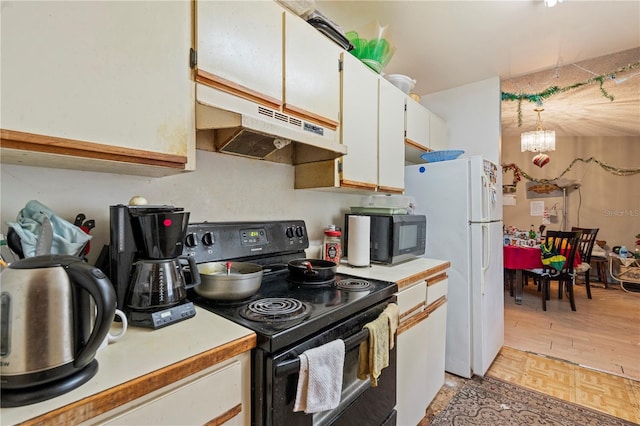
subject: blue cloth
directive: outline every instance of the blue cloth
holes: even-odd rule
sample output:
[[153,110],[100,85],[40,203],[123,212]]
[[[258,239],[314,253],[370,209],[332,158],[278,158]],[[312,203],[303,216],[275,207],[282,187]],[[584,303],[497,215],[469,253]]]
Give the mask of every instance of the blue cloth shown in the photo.
[[20,238],[23,252],[26,258],[35,256],[36,246],[44,217],[48,217],[51,223],[53,231],[53,240],[51,250],[51,254],[65,254],[79,256],[83,255],[83,250],[87,243],[92,237],[80,228],[65,220],[56,215],[53,211],[41,203],[35,200],[31,200],[26,205],[19,213],[15,222],[7,222],[8,227],[13,228]]

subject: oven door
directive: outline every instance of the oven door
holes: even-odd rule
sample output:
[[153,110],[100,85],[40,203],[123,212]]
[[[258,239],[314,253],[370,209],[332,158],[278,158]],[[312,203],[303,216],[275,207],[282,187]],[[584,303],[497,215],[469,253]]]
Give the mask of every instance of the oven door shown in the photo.
[[[372,387],[369,380],[361,380],[357,378],[358,359],[360,342],[367,338],[369,332],[361,330],[365,324],[376,319],[388,304],[396,298],[392,298],[331,327],[325,331],[273,356],[259,349],[256,350],[254,385],[254,423],[260,425],[370,425],[395,424],[396,387],[396,349],[391,350],[389,356],[389,366],[382,370],[377,387]],[[343,339],[345,343],[345,359],[341,400],[339,406],[335,409],[313,414],[293,411],[299,374],[298,355],[309,349],[331,342],[336,339]]]

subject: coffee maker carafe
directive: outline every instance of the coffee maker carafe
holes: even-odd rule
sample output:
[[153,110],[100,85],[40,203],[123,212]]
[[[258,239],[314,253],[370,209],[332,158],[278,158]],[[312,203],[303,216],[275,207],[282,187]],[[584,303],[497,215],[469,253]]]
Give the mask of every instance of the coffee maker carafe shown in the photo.
[[114,283],[118,300],[118,307],[126,313],[130,324],[153,328],[158,328],[195,316],[195,310],[192,303],[186,299],[186,290],[200,283],[199,274],[189,274],[190,281],[186,280],[183,270],[187,266],[193,271],[198,269],[194,259],[182,255],[182,248],[188,225],[189,213],[180,208],[169,206],[131,206],[117,205],[110,208],[111,222],[110,267],[111,279]]

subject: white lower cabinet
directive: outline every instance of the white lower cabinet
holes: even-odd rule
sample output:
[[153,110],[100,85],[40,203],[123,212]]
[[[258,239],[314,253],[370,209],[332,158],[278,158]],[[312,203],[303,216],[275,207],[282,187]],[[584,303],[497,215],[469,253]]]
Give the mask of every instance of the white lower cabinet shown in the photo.
[[215,365],[190,376],[89,420],[85,425],[193,425],[212,424],[245,425],[250,423],[250,353],[248,352],[232,359],[223,366]]
[[427,376],[429,379],[427,382],[427,390],[424,397],[429,405],[444,383],[445,375],[445,357],[446,335],[447,302],[448,282],[448,277],[446,273],[441,273],[427,278],[427,293],[426,310],[428,313],[428,322],[429,349],[427,352]]
[[400,317],[397,339],[397,403],[398,425],[417,425],[424,416],[428,403],[424,398],[427,391],[427,364],[426,357],[429,349],[428,318],[425,312],[427,291],[426,282],[422,280],[415,284],[403,289],[397,295]]
[[398,425],[417,425],[424,418],[427,408],[444,383],[444,361],[446,326],[446,310],[447,276],[445,272],[402,288],[397,294],[400,317],[397,339],[397,402]]
[[427,383],[428,372],[426,356],[429,350],[429,340],[428,336],[429,330],[428,317],[424,317],[421,321],[416,323],[397,336],[397,358],[398,362],[397,377],[397,401],[398,425],[417,425],[424,416],[428,404],[424,396],[428,392]]
[[444,383],[445,373],[444,367],[447,306],[448,278],[447,272],[450,267],[450,261],[423,258],[419,258],[392,266],[372,264],[370,268],[357,269],[342,265],[337,269],[339,273],[352,274],[363,278],[378,279],[396,283],[398,287],[396,295],[399,314],[399,325],[397,331],[397,383],[396,400],[397,422],[398,426],[413,426],[419,424],[424,418],[428,407]]
[[426,376],[428,379],[426,382],[426,390],[424,394],[424,398],[427,403],[427,407],[435,397],[444,384],[445,378],[445,361],[446,329],[447,303],[443,303],[430,312],[427,320],[428,346],[426,360]]

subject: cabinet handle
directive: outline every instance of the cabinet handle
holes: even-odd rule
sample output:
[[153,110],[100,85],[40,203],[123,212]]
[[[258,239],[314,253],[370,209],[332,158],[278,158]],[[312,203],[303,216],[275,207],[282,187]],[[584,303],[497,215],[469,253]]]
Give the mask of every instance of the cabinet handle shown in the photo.
[[399,335],[421,322],[427,318],[432,311],[425,309],[425,310],[409,318],[404,322],[400,324],[397,330],[397,334]]
[[275,110],[280,110],[282,104],[279,100],[240,85],[231,81],[215,75],[199,68],[196,73],[195,80],[196,82],[234,95],[251,101]]
[[434,312],[437,309],[445,303],[447,302],[447,297],[443,295],[435,301],[429,305],[427,306],[426,311],[430,313]]
[[447,273],[443,273],[436,276],[427,279],[427,286],[430,286],[437,283],[447,279],[448,277]]
[[174,155],[121,147],[117,147],[85,141],[69,139],[52,136],[24,132],[7,129],[0,129],[0,144],[1,148],[13,149],[28,152],[32,151],[73,157],[104,160],[164,167],[178,169],[184,169],[187,162],[186,156]]
[[239,414],[242,410],[242,404],[239,404],[217,417],[205,423],[206,426],[218,426],[223,424]]
[[423,309],[425,307],[425,303],[423,302],[419,304],[408,310],[400,315],[399,319],[402,320],[406,317],[408,316],[415,311]]

